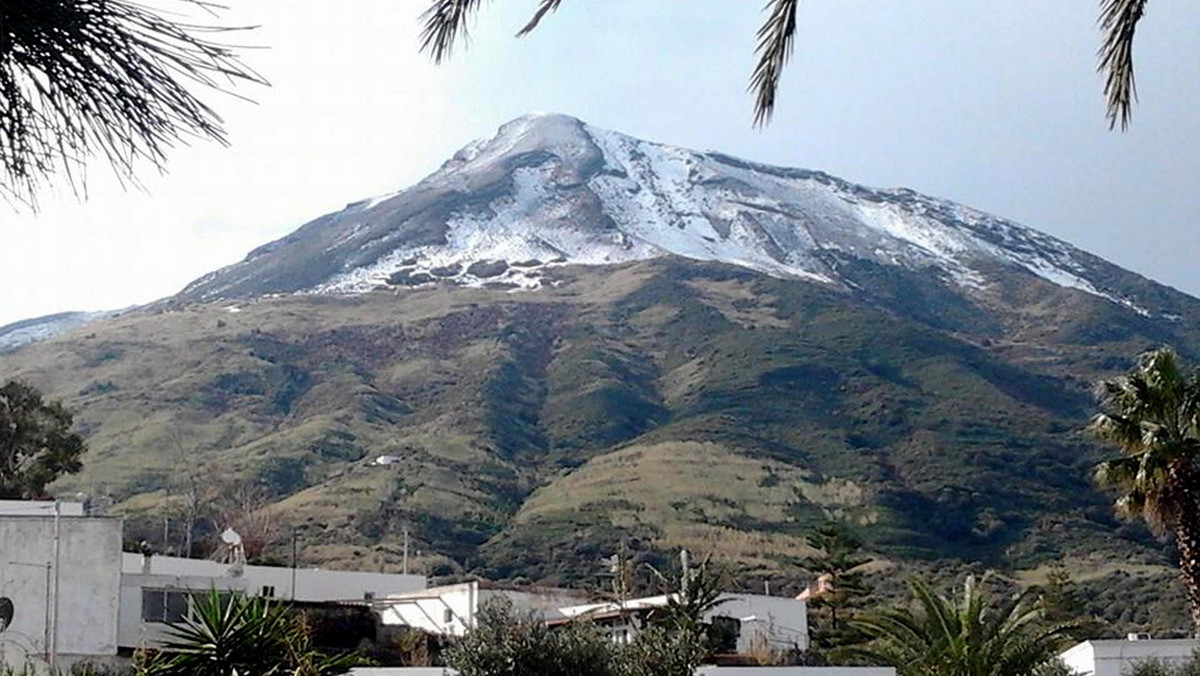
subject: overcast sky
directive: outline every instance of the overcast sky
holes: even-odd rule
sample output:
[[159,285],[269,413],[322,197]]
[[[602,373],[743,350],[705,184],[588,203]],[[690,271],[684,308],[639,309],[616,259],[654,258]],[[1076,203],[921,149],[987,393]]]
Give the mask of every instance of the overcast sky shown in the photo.
[[1200,223],[1200,3],[1156,0],[1140,29],[1136,52],[1140,101],[1129,133],[1106,130],[1100,77],[1094,72],[1096,2],[1036,0],[807,0],[801,3],[798,49],[785,77],[774,122],[765,132],[750,128],[751,99],[745,90],[761,3],[738,0],[570,0],[529,39],[511,37],[536,5],[532,0],[485,3],[468,48],[439,68],[417,53],[418,16],[427,0],[356,0],[344,4],[313,0],[231,0],[227,23],[262,25],[240,41],[263,46],[245,56],[274,86],[243,91],[258,103],[209,96],[226,119],[232,145],[200,144],[174,153],[167,175],[144,174],[145,191],[122,192],[99,166],[91,174],[89,198],[82,203],[67,193],[46,192],[37,215],[0,205],[0,323],[70,309],[113,309],[170,295],[201,274],[241,258],[247,251],[345,203],[409,185],[434,169],[460,146],[529,111],[562,112],[639,137],[773,163],[822,170],[868,186],[907,187],[954,200],[1030,225],[1184,291],[1200,295]]

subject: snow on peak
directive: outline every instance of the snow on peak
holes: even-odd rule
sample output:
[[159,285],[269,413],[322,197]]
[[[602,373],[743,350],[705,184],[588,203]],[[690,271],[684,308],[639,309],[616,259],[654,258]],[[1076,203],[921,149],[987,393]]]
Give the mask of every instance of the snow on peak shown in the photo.
[[[1078,289],[1145,312],[1127,297],[1097,281],[1112,277],[1095,271],[1105,262],[1043,233],[956,204],[903,189],[881,190],[859,186],[820,172],[762,165],[711,152],[701,152],[650,142],[592,126],[570,116],[538,112],[503,124],[494,137],[467,144],[436,172],[409,189],[355,203],[342,212],[316,220],[285,239],[262,247],[244,262],[190,286],[203,298],[251,285],[258,264],[275,279],[311,280],[307,285],[288,288],[274,281],[270,290],[282,292],[355,293],[386,285],[419,285],[440,280],[517,289],[539,286],[544,266],[567,264],[603,265],[668,256],[729,263],[776,276],[855,286],[844,270],[855,260],[931,273],[974,293],[988,289],[996,264],[1029,272],[1060,286]],[[313,250],[321,251],[326,258],[314,266]],[[306,269],[286,275],[288,264]],[[287,263],[291,250],[304,254]]]

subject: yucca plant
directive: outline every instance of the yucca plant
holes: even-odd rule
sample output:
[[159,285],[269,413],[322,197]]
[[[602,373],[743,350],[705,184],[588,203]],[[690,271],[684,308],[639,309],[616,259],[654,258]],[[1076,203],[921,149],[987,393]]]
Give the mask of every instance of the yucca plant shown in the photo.
[[332,676],[344,673],[361,662],[355,654],[328,656],[314,649],[303,618],[288,608],[257,597],[248,597],[240,593],[224,594],[214,590],[205,595],[191,598],[190,611],[183,621],[171,626],[163,650],[140,658],[137,665],[137,672],[145,676]]
[[1058,652],[1077,637],[1082,625],[1074,622],[1045,623],[1040,609],[1023,595],[1012,596],[992,602],[973,578],[968,578],[961,595],[953,600],[939,595],[918,579],[909,582],[914,601],[909,607],[885,610],[857,617],[850,623],[871,640],[867,644],[839,649],[834,653],[836,657],[864,658],[872,663],[894,666],[900,676],[1029,676],[1047,671],[1055,665]]
[[1180,569],[1185,593],[1190,603],[1194,628],[1200,632],[1200,473],[1200,374],[1186,372],[1177,354],[1171,348],[1164,347],[1142,355],[1138,366],[1126,375],[1102,382],[1098,391],[1104,411],[1093,419],[1091,429],[1097,436],[1118,446],[1123,454],[1099,465],[1096,470],[1097,483],[1118,490],[1117,509],[1121,515],[1142,517],[1154,532],[1173,532],[1180,559]]

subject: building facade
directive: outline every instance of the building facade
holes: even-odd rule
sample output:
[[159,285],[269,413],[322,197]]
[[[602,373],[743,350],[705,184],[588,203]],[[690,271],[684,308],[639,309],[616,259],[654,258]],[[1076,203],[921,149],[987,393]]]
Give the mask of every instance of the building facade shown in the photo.
[[1138,663],[1152,660],[1171,665],[1177,665],[1188,661],[1200,645],[1196,639],[1152,639],[1142,636],[1132,635],[1126,639],[1094,640],[1082,642],[1060,654],[1060,660],[1077,676],[1127,676],[1131,668]]
[[11,620],[0,632],[0,662],[16,663],[35,658],[48,663],[65,664],[77,656],[110,655],[117,653],[117,617],[119,601],[122,526],[119,519],[83,517],[81,506],[60,504],[57,517],[52,503],[33,504],[22,510],[7,502],[0,505],[0,588],[0,595],[11,609]]
[[79,661],[100,661],[141,647],[159,647],[169,624],[183,619],[189,611],[189,598],[199,594],[234,592],[301,603],[368,604],[387,595],[414,592],[426,587],[424,576],[250,565],[122,552],[122,520],[84,515],[82,504],[0,501],[0,665],[66,668]]
[[154,647],[161,644],[169,624],[180,621],[188,611],[188,598],[212,592],[232,592],[277,599],[286,602],[367,603],[390,594],[414,592],[426,588],[424,576],[365,572],[222,563],[209,560],[125,553],[121,557],[119,632],[118,641],[120,648]]
[[[503,598],[520,614],[532,614],[548,624],[559,624],[577,620],[591,621],[606,628],[617,642],[628,642],[654,613],[668,606],[668,597],[663,595],[629,600],[622,604],[588,602],[587,595],[579,591],[537,587],[507,588],[475,582],[424,589],[418,592],[388,596],[377,603],[383,625],[401,625],[444,636],[461,636],[475,625],[479,609],[494,599]],[[761,649],[777,651],[806,651],[809,646],[806,602],[792,598],[749,594],[723,594],[705,616],[707,622],[725,624],[733,641],[732,650],[740,655]]]

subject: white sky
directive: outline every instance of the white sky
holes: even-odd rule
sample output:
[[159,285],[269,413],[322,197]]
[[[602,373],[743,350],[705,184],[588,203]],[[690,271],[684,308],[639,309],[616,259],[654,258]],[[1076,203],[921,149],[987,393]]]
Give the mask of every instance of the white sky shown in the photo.
[[1105,126],[1100,78],[1094,71],[1096,2],[1031,0],[805,0],[796,57],[786,74],[775,121],[765,132],[750,129],[751,98],[745,91],[761,4],[736,0],[570,0],[529,39],[511,38],[537,4],[532,0],[485,3],[469,48],[439,68],[417,53],[417,16],[428,0],[356,0],[345,4],[312,0],[232,0],[226,23],[262,25],[243,41],[265,46],[245,55],[274,86],[246,91],[257,103],[210,97],[225,116],[233,147],[204,144],[178,150],[169,160],[169,175],[144,174],[145,191],[122,192],[98,166],[85,203],[64,192],[43,194],[38,215],[0,204],[0,323],[64,310],[116,308],[169,295],[205,272],[240,259],[250,249],[354,200],[413,184],[473,138],[491,135],[506,120],[534,110],[561,112],[639,137],[785,165],[823,170],[866,185],[911,187],[1023,222],[1182,290],[1200,295],[1200,223],[1200,89],[1200,3],[1155,1],[1142,25],[1136,53],[1141,98],[1130,133],[1111,133]]

